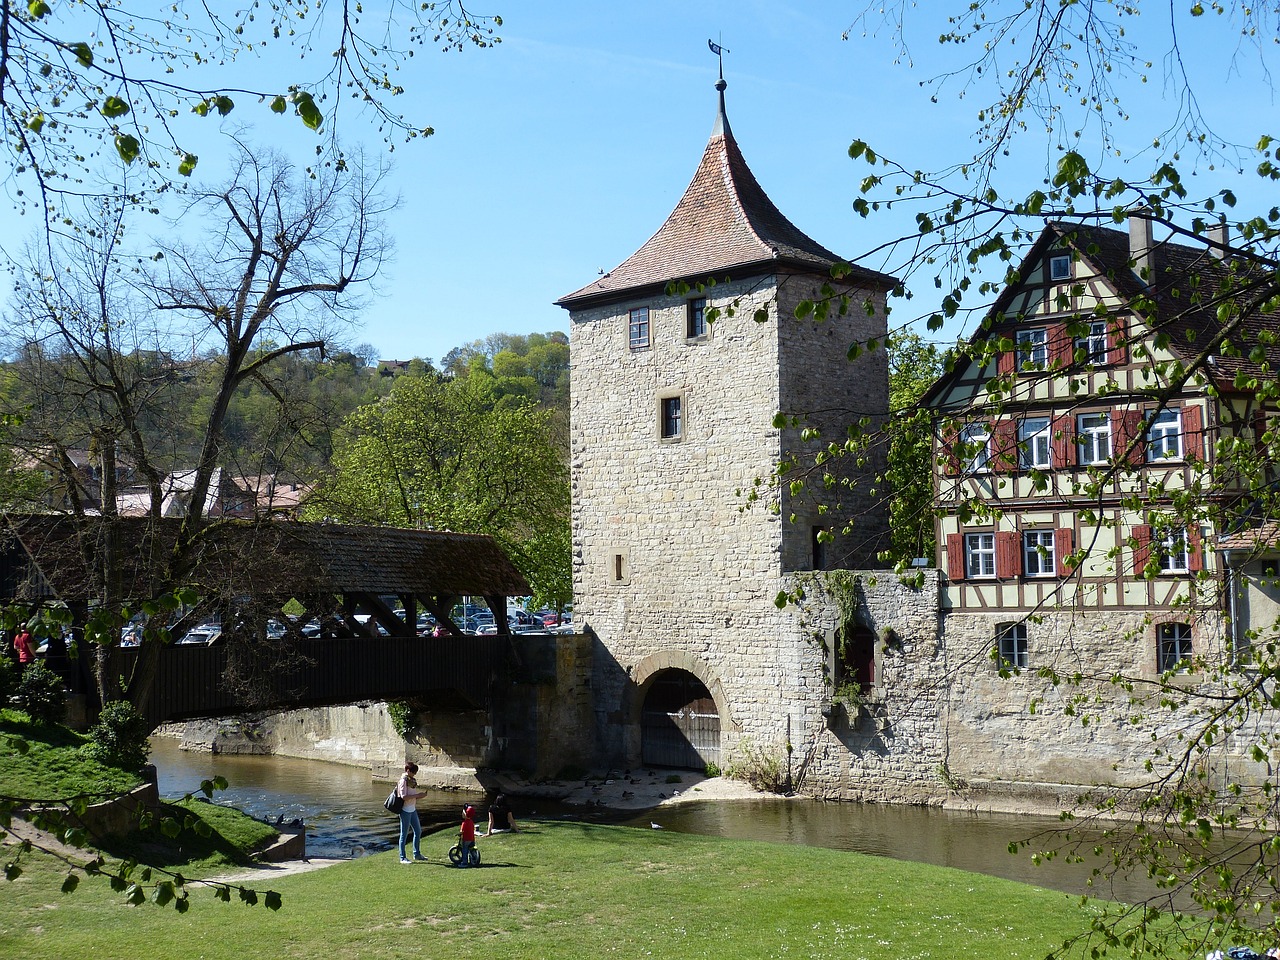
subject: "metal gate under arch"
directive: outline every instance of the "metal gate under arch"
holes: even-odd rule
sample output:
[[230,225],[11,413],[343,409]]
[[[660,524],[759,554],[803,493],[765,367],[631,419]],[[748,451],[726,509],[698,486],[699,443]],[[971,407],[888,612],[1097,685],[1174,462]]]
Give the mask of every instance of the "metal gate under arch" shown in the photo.
[[641,762],[651,766],[703,769],[710,763],[720,764],[720,720],[714,700],[705,685],[690,673],[680,670],[667,670],[657,676],[646,693],[641,715]]

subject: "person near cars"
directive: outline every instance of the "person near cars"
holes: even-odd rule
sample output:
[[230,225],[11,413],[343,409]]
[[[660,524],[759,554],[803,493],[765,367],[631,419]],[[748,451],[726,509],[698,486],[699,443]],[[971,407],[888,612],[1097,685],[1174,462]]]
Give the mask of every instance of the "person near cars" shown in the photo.
[[428,859],[421,854],[421,823],[416,807],[416,798],[426,793],[417,788],[416,776],[418,765],[409,761],[404,767],[404,772],[397,785],[396,792],[405,801],[399,813],[400,826],[399,839],[399,855],[401,865],[413,862],[407,857],[406,842],[410,834],[412,835],[412,852],[414,861],[424,861]]
[[28,628],[28,624],[22,623],[14,637],[13,643],[21,670],[25,670],[29,665],[35,662],[36,656],[32,638]]
[[488,818],[488,834],[500,832],[517,832],[513,814],[507,803],[505,795],[500,793],[495,798],[489,809]]

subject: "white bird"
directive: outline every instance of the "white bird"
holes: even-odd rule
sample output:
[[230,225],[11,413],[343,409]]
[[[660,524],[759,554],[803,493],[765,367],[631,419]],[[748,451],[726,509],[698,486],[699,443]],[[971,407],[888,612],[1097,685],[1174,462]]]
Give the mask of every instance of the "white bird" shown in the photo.
[[652,829],[659,830],[664,829],[661,825],[656,822],[651,822],[650,826]]

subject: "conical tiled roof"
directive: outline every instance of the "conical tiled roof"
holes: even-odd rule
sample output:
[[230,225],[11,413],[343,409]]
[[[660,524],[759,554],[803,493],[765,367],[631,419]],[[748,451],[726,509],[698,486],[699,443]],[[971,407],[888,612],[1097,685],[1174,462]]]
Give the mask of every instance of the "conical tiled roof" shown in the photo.
[[[724,81],[718,81],[719,111],[700,164],[686,192],[660,229],[628,259],[594,282],[558,300],[556,304],[572,309],[597,300],[617,299],[621,294],[678,280],[723,279],[724,274],[749,275],[763,265],[770,270],[782,265],[825,273],[844,260],[803,233],[783,215],[764,192],[749,169],[728,125],[724,104]],[[848,279],[883,287],[896,283],[893,277],[854,266]]]

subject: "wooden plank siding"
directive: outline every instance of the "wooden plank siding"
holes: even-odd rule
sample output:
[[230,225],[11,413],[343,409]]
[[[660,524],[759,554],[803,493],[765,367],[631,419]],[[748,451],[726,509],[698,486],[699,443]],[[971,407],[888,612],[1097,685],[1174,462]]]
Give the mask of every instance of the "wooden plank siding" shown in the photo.
[[[421,697],[429,700],[434,693],[459,697],[477,708],[487,705],[490,682],[505,667],[512,638],[499,636],[467,636],[441,638],[391,637],[308,640],[299,649],[301,656],[293,668],[251,676],[252,696],[247,697],[226,680],[234,649],[228,646],[167,646],[160,651],[156,681],[144,715],[154,726],[167,721],[235,715],[240,713]],[[116,676],[127,677],[137,660],[137,649],[117,648],[110,651],[110,668]]]

